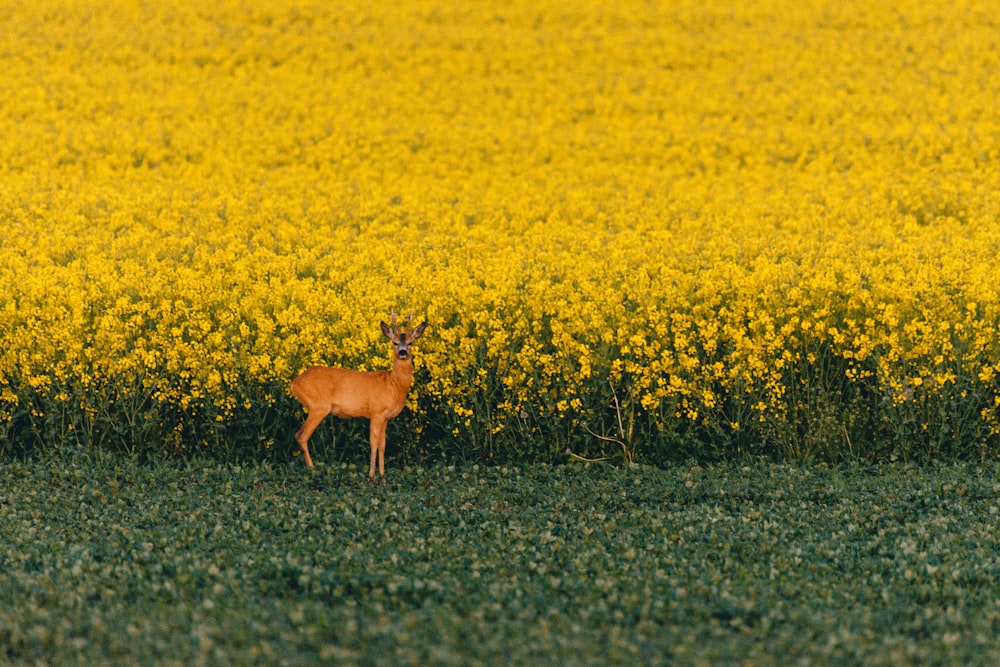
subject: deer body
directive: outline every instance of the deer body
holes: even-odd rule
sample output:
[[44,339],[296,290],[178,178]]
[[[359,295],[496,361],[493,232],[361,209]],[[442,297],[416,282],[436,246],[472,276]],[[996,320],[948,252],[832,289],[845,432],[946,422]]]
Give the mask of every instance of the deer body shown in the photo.
[[308,411],[307,419],[295,435],[307,466],[312,467],[313,463],[308,450],[308,440],[325,417],[330,414],[343,418],[369,418],[370,442],[370,458],[369,479],[374,481],[378,462],[378,474],[384,478],[385,433],[388,420],[401,413],[412,379],[413,370],[411,349],[413,342],[423,334],[426,322],[407,332],[405,327],[396,330],[396,319],[393,313],[393,326],[381,322],[383,334],[393,342],[393,365],[391,370],[365,371],[317,366],[308,368],[291,382],[290,391]]

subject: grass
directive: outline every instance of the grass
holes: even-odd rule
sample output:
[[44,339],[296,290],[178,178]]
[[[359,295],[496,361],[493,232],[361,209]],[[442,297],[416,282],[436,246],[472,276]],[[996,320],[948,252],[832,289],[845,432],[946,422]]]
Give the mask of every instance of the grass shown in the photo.
[[952,463],[929,466],[842,467],[760,464],[666,469],[593,465],[393,469],[385,486],[369,488],[360,467],[333,465],[310,471],[296,465],[159,462],[139,466],[109,455],[63,455],[43,460],[0,463],[0,661],[16,664],[619,664],[997,664],[1000,658],[1000,534],[997,530],[1000,466]]

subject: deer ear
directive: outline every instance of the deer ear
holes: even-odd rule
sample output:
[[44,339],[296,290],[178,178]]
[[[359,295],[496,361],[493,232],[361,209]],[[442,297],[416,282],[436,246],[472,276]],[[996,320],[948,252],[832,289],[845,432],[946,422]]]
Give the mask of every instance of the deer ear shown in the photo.
[[391,326],[384,322],[380,322],[381,329],[383,334],[392,341],[394,338],[394,332]]
[[412,340],[416,340],[422,336],[426,327],[428,323],[425,321],[412,330]]

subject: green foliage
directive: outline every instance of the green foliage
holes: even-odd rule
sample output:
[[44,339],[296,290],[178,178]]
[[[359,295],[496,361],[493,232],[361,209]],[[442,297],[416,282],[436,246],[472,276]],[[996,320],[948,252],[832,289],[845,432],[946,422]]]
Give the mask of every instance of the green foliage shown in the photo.
[[76,454],[64,447],[53,458],[0,463],[0,661],[15,664],[659,664],[940,664],[996,664],[1000,659],[1000,538],[996,531],[1000,466],[963,464],[836,467],[793,465],[661,469],[596,465],[392,469],[386,486],[368,487],[362,469],[335,463],[309,471],[296,465],[153,461],[143,465],[104,453]]

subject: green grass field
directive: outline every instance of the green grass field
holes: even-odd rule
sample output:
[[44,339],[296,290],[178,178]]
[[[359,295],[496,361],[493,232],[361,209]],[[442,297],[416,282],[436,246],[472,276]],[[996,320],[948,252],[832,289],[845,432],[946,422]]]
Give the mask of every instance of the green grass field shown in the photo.
[[997,529],[1000,466],[963,464],[842,468],[765,464],[699,469],[616,468],[603,465],[391,469],[386,486],[368,487],[360,467],[251,464],[246,466],[174,461],[136,466],[122,458],[60,455],[56,459],[0,463],[0,661],[15,664],[666,664],[1000,664],[1000,534]]

